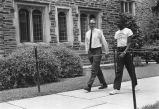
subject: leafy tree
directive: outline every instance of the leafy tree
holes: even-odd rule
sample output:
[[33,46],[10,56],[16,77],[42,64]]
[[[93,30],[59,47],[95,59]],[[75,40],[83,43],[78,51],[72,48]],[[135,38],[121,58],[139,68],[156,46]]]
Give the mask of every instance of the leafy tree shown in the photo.
[[147,43],[153,45],[151,44],[156,45],[156,40],[159,40],[159,16],[158,18],[159,12],[158,13],[159,9],[159,0],[156,0],[156,5],[152,7],[152,12],[154,16],[153,17],[149,23],[149,27],[148,25],[149,29],[148,34],[146,37],[146,39]]
[[135,17],[131,16],[133,15],[125,14],[120,14],[119,21],[120,22],[122,22],[124,26],[132,30],[134,35],[133,39],[133,43],[132,48],[136,48],[137,49],[142,47],[143,43],[143,39],[141,31],[139,26],[137,25]]

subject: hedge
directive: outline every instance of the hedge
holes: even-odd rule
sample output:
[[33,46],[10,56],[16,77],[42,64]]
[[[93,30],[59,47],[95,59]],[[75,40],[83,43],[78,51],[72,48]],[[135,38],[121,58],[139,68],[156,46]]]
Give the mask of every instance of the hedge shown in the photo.
[[54,52],[53,55],[54,53],[61,62],[61,65],[62,71],[60,75],[58,75],[62,78],[76,77],[79,76],[83,75],[83,72],[81,59],[79,55],[78,55],[73,51],[68,48],[67,48],[63,46],[56,46],[52,47],[53,50],[49,52]]
[[18,48],[6,57],[0,59],[0,86],[0,90],[15,88],[33,86],[37,84],[37,74],[35,56],[35,46],[37,47],[38,63],[39,67],[40,79],[40,83],[42,84],[59,81],[61,77],[62,78],[74,77],[83,75],[83,71],[81,61],[79,56],[77,55],[71,50],[65,47],[56,46],[52,46],[44,44],[26,44],[28,45],[24,45],[17,47]]

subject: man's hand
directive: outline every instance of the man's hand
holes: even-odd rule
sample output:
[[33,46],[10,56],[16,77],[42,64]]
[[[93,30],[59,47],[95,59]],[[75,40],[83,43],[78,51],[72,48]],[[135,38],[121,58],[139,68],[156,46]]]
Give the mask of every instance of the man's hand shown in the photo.
[[124,57],[126,53],[124,52],[123,52],[118,56],[121,58],[123,58]]

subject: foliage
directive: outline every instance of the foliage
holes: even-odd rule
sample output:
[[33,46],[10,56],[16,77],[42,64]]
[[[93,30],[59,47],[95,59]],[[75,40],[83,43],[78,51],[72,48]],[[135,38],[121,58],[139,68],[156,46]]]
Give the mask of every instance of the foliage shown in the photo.
[[143,64],[142,65],[142,61],[141,57],[137,56],[133,58],[134,65],[137,66],[142,66]]
[[37,84],[37,72],[36,68],[35,51],[35,46],[37,47],[38,65],[40,77],[40,82],[41,84],[53,82],[57,81],[62,77],[73,77],[77,76],[82,75],[82,67],[79,56],[74,54],[71,50],[64,47],[56,46],[52,46],[44,44],[38,44],[40,45],[34,44],[28,44],[26,45],[20,46],[13,52],[6,57],[0,59],[0,86],[0,90],[23,87],[33,86]]
[[55,50],[51,52],[55,52],[54,53],[61,62],[61,66],[62,70],[61,74],[59,76],[62,78],[74,77],[83,75],[82,71],[83,72],[81,61],[81,59],[79,55],[75,54],[75,52],[74,52],[68,48],[67,48],[63,46],[55,46],[51,48]]
[[[142,48],[143,48],[148,51],[150,52],[143,54],[142,53],[143,58],[149,60],[155,60],[158,64],[159,62],[159,53],[156,51],[159,51],[159,44],[158,46],[159,42],[158,44],[159,38],[159,22],[157,14],[153,11],[154,17],[153,15],[153,19],[152,17],[148,23],[150,24],[146,27],[148,28],[146,32],[146,35],[144,39],[144,44]],[[158,3],[159,3],[159,2],[156,2],[157,3],[155,7],[156,7],[157,10],[159,5]]]
[[152,30],[151,35],[151,40],[152,38],[155,42],[155,40],[159,40],[159,28],[154,28],[156,29]]
[[147,51],[149,52],[141,54],[142,58],[149,61],[150,60],[155,60],[157,64],[158,62],[159,64],[159,51],[158,53],[159,49],[159,46],[153,45],[154,44],[151,44],[147,45],[143,45],[145,46],[141,47]]
[[120,14],[119,21],[120,22],[122,22],[124,26],[132,30],[134,35],[133,38],[133,43],[132,47],[135,48],[141,48],[143,44],[143,39],[141,31],[139,27],[136,22],[136,18],[131,15],[127,14]]
[[[35,58],[34,47],[32,46],[22,46],[24,47],[20,47],[8,56],[0,61],[1,79],[0,77],[1,87],[2,85],[1,89],[7,89],[21,87],[33,86],[34,85],[37,83],[37,74]],[[49,53],[49,51],[42,46],[37,46],[38,52],[39,70],[41,81],[39,82],[43,83],[47,83],[55,81],[59,80],[58,79],[58,75],[61,71],[60,67],[60,63],[57,59],[55,55]]]
[[155,0],[156,5],[152,7],[151,6],[152,11],[154,14],[158,14],[159,6],[159,0]]
[[159,40],[159,27],[158,27],[154,28],[154,29],[150,31],[149,36],[147,39],[147,43],[150,44],[157,44],[156,41]]

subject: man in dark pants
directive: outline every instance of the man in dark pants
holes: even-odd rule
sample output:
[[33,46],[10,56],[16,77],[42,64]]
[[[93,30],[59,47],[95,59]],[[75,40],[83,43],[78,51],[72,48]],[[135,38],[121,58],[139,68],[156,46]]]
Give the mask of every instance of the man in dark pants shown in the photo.
[[125,22],[120,22],[118,25],[119,30],[116,32],[114,37],[117,41],[117,53],[118,51],[117,56],[117,71],[115,75],[114,86],[113,85],[114,90],[109,93],[111,95],[118,94],[120,91],[122,79],[124,66],[125,64],[125,66],[128,71],[130,77],[132,81],[133,86],[136,86],[137,84],[137,80],[135,72],[135,68],[133,62],[132,55],[128,51],[130,47],[133,35],[133,33],[130,28],[125,28],[124,23]]
[[107,88],[107,83],[105,81],[102,71],[100,67],[100,64],[102,56],[102,48],[105,53],[107,58],[108,54],[108,45],[102,32],[102,31],[96,28],[95,27],[96,24],[94,19],[91,20],[90,21],[90,29],[87,33],[86,31],[85,44],[86,50],[88,53],[88,57],[92,66],[91,69],[91,76],[88,82],[88,86],[84,89],[87,90],[89,93],[91,90],[91,88],[94,81],[96,77],[97,76],[101,84],[102,84],[100,88],[99,86],[99,89]]

